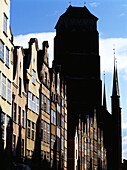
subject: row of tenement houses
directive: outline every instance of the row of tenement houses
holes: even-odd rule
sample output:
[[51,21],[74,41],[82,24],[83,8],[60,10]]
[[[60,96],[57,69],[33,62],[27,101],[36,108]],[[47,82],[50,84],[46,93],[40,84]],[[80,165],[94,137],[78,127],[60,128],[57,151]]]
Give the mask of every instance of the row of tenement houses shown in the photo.
[[81,117],[79,114],[79,123],[75,130],[74,146],[68,148],[67,143],[67,127],[69,123],[67,120],[67,105],[66,82],[62,76],[60,70],[60,66],[49,68],[48,55],[47,51],[49,46],[47,41],[44,41],[42,51],[38,47],[38,42],[36,38],[31,38],[27,49],[23,49],[23,47],[14,46],[13,41],[13,36],[10,27],[10,0],[1,0],[0,3],[0,115],[0,158],[3,169],[16,169],[20,168],[23,169],[27,168],[36,169],[42,168],[43,169],[67,169],[67,162],[70,156],[69,150],[74,149],[74,158],[75,162],[74,169],[97,169],[98,167],[101,169],[106,169],[106,151],[103,144],[103,130],[97,126],[96,115],[96,108],[94,111],[94,118],[87,116]]

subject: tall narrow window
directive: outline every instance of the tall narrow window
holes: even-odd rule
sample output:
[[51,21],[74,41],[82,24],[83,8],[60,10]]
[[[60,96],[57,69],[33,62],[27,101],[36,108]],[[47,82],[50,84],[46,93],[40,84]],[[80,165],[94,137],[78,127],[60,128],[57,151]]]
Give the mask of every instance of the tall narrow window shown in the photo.
[[53,110],[51,108],[51,123],[53,123]]
[[18,123],[20,126],[21,122],[21,107],[19,105],[18,110]]
[[16,121],[17,109],[17,105],[18,104],[14,103],[14,110],[13,119],[15,123]]
[[24,139],[22,139],[21,148],[21,155],[23,159],[24,156]]
[[47,111],[49,115],[50,112],[50,103],[49,99],[47,99],[48,103],[47,101],[48,108]]
[[32,123],[32,140],[34,140],[34,130],[35,126],[34,128],[35,125],[33,121]]
[[13,134],[13,152],[17,151],[16,150],[16,136],[17,135]]
[[49,124],[47,122],[47,143],[50,143],[50,133]]
[[8,19],[6,15],[4,13],[4,29],[3,29],[5,34],[7,35],[7,21]]
[[35,86],[36,83],[36,73],[33,69],[32,81]]
[[54,125],[56,125],[56,112],[54,110]]
[[30,140],[30,120],[27,120],[27,136]]
[[21,84],[22,81],[20,77],[19,78],[19,94],[21,97],[21,86],[22,82]]
[[28,91],[28,108],[31,109],[31,96],[32,96],[30,91],[29,93]]
[[0,39],[0,58],[3,62],[4,60],[4,44]]
[[46,135],[46,127],[47,129],[46,124],[46,122],[44,122],[44,142],[47,142],[46,137],[47,133]]
[[25,110],[22,110],[22,125],[25,129]]
[[1,125],[2,137],[3,141],[5,137],[5,114],[3,113],[1,113]]
[[41,109],[45,108],[44,107],[43,105],[44,105],[43,99],[44,101],[44,96],[45,95],[41,94]]
[[36,112],[35,111],[35,96],[33,94],[32,101],[32,111]]
[[9,68],[9,50],[6,46],[6,64]]
[[36,98],[36,113],[39,114],[39,100],[40,99]]
[[11,83],[8,79],[8,90],[7,99],[10,104],[11,102]]
[[46,113],[47,109],[47,99],[45,95],[44,97],[44,110]]
[[5,100],[6,98],[6,78],[3,74],[2,76],[2,96]]
[[11,117],[7,116],[7,122],[6,135],[6,139],[10,144],[11,140],[11,133],[10,122],[10,118]]
[[41,120],[41,140],[43,140],[43,120]]

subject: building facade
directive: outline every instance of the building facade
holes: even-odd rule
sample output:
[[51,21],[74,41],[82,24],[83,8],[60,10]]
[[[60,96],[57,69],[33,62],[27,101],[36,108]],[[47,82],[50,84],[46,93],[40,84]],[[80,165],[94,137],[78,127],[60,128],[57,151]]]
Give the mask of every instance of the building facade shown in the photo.
[[100,73],[99,38],[99,34],[97,30],[97,17],[90,13],[86,7],[74,7],[70,6],[65,13],[61,16],[56,25],[56,36],[54,40],[54,59],[52,68],[49,67],[48,49],[49,45],[47,40],[42,43],[42,49],[38,49],[38,40],[35,38],[31,38],[26,49],[22,47],[15,47],[13,44],[13,37],[10,28],[10,0],[1,0],[0,11],[0,129],[0,156],[1,164],[4,169],[23,169],[25,168],[35,170],[39,169],[68,170],[84,170],[98,169],[119,170],[121,166],[121,144],[121,114],[117,67],[114,62],[114,73],[112,99],[112,115],[107,111],[106,104],[106,93],[104,87],[104,92],[103,105],[101,100],[102,92]]

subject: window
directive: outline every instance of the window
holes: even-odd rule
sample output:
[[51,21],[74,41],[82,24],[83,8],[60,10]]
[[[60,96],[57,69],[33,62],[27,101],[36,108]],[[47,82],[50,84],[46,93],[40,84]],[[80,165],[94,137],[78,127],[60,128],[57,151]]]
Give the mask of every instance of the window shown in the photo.
[[3,62],[4,60],[4,44],[0,39],[0,58]]
[[67,141],[67,131],[65,129],[65,138]]
[[50,154],[51,153],[47,152],[47,160],[49,163],[50,159]]
[[4,140],[5,134],[5,114],[3,113],[1,113],[1,125],[2,137],[3,141]]
[[11,102],[11,83],[8,79],[8,94],[7,99],[10,104]]
[[30,158],[30,150],[27,150],[27,154],[26,152],[27,156],[27,158],[31,159]]
[[17,135],[13,134],[13,152],[17,151],[16,150],[16,136]]
[[65,137],[61,136],[61,149],[64,150],[64,138]]
[[46,123],[45,121],[44,123],[44,142],[47,142],[46,135],[47,135],[46,132],[46,126],[47,128]]
[[3,74],[2,76],[2,96],[5,100],[6,98],[6,78]]
[[24,156],[24,139],[22,139],[21,148],[21,155],[23,159]]
[[43,107],[44,101],[43,103],[44,97],[43,93],[42,95],[41,93],[41,109],[43,109],[44,105]]
[[40,99],[36,98],[36,113],[39,114],[39,100]]
[[53,110],[51,108],[51,123],[53,123]]
[[9,68],[9,50],[6,46],[6,64]]
[[4,34],[5,32],[7,36],[7,21],[8,19],[6,15],[4,13]]
[[29,93],[28,91],[28,108],[31,109],[31,96],[32,96],[30,91]]
[[54,110],[54,125],[56,125],[56,112]]
[[34,126],[35,126],[34,122],[32,122],[32,140],[34,140]]
[[9,144],[11,141],[11,130],[10,125],[11,121],[10,123],[10,118],[11,117],[7,116],[7,122],[6,135],[6,139],[8,142]]
[[63,129],[64,127],[64,118],[65,117],[61,116],[61,125]]
[[55,149],[54,146],[55,140],[55,136],[51,134],[51,149]]
[[9,129],[10,125],[10,118],[11,117],[7,116],[7,126]]
[[47,86],[47,72],[45,72],[45,82],[44,82]]
[[46,105],[47,99],[45,95],[44,97],[44,110],[46,113],[47,109],[46,107],[48,106]]
[[47,111],[49,115],[50,113],[50,102],[48,98],[47,101],[48,108]]
[[41,139],[43,142],[43,120],[41,120]]
[[30,120],[28,120],[27,123],[27,136],[30,140]]
[[49,124],[47,122],[47,143],[50,143],[50,133]]
[[13,120],[16,122],[17,108],[17,105],[18,104],[14,103],[14,111]]
[[32,111],[36,112],[35,111],[35,96],[33,94],[32,103]]
[[25,110],[22,110],[22,125],[25,129]]
[[35,86],[36,83],[36,73],[33,69],[32,81]]
[[19,105],[18,110],[18,123],[20,126],[21,122],[21,107]]
[[[65,156],[64,154],[65,158],[65,161],[67,161],[67,149],[65,149]],[[77,158],[77,149],[76,151],[76,160]]]
[[20,77],[19,78],[19,94],[21,97],[21,87],[22,81]]

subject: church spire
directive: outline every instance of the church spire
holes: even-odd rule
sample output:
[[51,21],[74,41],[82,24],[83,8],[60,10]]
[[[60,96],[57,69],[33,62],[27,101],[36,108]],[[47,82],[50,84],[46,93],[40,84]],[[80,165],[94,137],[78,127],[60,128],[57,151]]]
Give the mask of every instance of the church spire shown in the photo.
[[105,71],[104,73],[104,85],[103,98],[103,107],[107,110],[106,97],[105,82]]
[[113,95],[118,96],[119,96],[119,89],[118,80],[117,67],[117,61],[115,55],[115,49],[113,49],[114,51],[114,67],[113,80],[113,87],[112,96],[115,96]]

